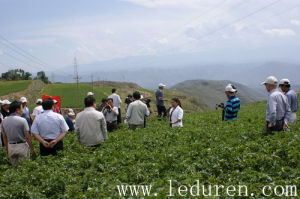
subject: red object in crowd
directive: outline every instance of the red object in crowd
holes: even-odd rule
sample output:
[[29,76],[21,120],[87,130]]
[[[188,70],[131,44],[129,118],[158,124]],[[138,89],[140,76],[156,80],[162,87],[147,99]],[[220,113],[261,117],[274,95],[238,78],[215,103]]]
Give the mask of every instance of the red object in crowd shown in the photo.
[[42,95],[42,98],[43,100],[47,98],[50,98],[57,101],[58,102],[57,107],[59,110],[61,106],[61,97],[59,96],[54,96]]

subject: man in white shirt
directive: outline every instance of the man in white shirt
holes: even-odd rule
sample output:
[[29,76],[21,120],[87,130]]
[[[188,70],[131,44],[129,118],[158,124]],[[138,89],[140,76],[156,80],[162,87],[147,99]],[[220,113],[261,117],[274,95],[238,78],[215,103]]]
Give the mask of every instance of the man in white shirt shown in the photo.
[[170,117],[170,127],[183,127],[183,121],[182,123],[183,115],[183,109],[181,107],[181,103],[179,99],[177,98],[173,98],[171,104],[172,102],[172,109],[171,107],[169,115]]
[[107,135],[106,122],[103,113],[100,112],[96,110],[96,101],[94,97],[90,96],[87,96],[84,101],[85,105],[85,109],[77,115],[75,125],[75,130],[77,138],[80,144],[84,146],[99,146],[100,143],[105,141],[107,139]]
[[117,89],[113,88],[112,91],[112,95],[111,95],[107,98],[112,98],[113,100],[113,104],[114,102],[113,106],[118,108],[118,113],[119,111],[118,118],[118,124],[120,124],[122,122],[121,113],[120,105],[122,104],[122,101],[120,97],[117,93],[118,93]]
[[42,104],[43,100],[42,99],[38,99],[36,102],[37,105],[34,109],[32,115],[33,119],[35,119],[39,114],[43,113],[44,110],[43,109]]
[[54,104],[53,100],[50,98],[48,98],[43,100],[42,105],[44,112],[38,115],[35,119],[33,123],[31,131],[34,136],[40,143],[40,154],[43,156],[52,155],[56,155],[56,151],[63,150],[63,139],[67,133],[69,128],[63,116],[54,112],[53,113]]
[[136,130],[136,128],[144,128],[145,118],[145,117],[149,117],[150,113],[148,109],[147,105],[140,100],[141,96],[141,94],[137,91],[133,93],[134,102],[130,103],[126,114],[126,118],[128,122],[130,130]]
[[105,117],[105,118],[107,125],[107,131],[109,132],[113,132],[111,131],[117,130],[118,126],[117,121],[118,112],[118,108],[113,106],[113,99],[111,98],[109,98],[107,102],[107,106],[104,107],[102,111],[102,112]]

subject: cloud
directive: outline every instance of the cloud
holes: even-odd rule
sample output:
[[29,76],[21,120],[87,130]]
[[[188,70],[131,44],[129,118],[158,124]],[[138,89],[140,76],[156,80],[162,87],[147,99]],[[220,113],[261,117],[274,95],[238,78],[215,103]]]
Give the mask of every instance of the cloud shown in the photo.
[[204,1],[194,0],[122,0],[128,2],[142,6],[151,8],[164,7],[185,7],[192,8],[207,7],[213,4],[220,2],[221,1],[215,0]]
[[293,25],[300,26],[300,20],[298,20],[294,19],[289,22]]
[[295,31],[291,29],[286,28],[284,29],[269,29],[263,30],[264,33],[269,35],[276,36],[295,36],[296,34],[296,32]]
[[4,52],[1,48],[0,50],[0,55],[3,55],[4,53]]

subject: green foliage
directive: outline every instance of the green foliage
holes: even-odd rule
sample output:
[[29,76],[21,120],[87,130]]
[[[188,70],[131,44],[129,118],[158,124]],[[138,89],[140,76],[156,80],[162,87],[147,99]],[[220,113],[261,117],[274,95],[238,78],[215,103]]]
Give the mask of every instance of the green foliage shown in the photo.
[[46,84],[51,83],[46,75],[44,71],[41,71],[37,72],[37,75],[35,79],[38,79],[42,81]]
[[4,73],[2,73],[1,78],[4,80],[29,80],[33,78],[31,78],[32,74],[21,69],[15,69],[13,70],[9,70],[8,72]]
[[[64,140],[65,150],[56,157],[39,157],[35,160],[26,161],[17,169],[11,168],[6,158],[0,158],[0,198],[119,198],[115,185],[126,184],[152,184],[154,191],[158,193],[158,198],[166,198],[168,191],[168,180],[173,179],[175,186],[182,184],[195,184],[195,179],[204,184],[221,185],[247,185],[250,193],[255,193],[257,198],[261,198],[259,189],[266,185],[297,185],[299,190],[300,183],[299,179],[300,173],[299,167],[300,163],[299,141],[300,123],[291,127],[293,132],[279,132],[274,135],[263,137],[262,132],[264,127],[265,103],[256,103],[242,107],[238,121],[234,122],[221,122],[221,111],[213,111],[184,115],[184,128],[169,128],[166,120],[161,122],[154,120],[149,121],[146,129],[142,129],[135,132],[128,131],[126,127],[109,134],[109,139],[98,148],[94,149],[80,146],[73,133],[69,133]],[[0,156],[5,157],[4,149],[0,149]],[[57,90],[64,85],[53,85]],[[35,149],[38,150],[38,145],[35,140]]]
[[[83,107],[84,105],[84,99],[89,91],[92,91],[92,86],[89,84],[85,83],[81,83],[79,84],[80,96],[80,104],[78,104],[77,89],[77,84],[73,83],[71,84],[47,84],[45,88],[42,93],[42,94],[54,96],[61,96],[62,100],[62,107],[75,108]],[[102,98],[104,98],[111,94],[111,88],[107,87],[103,88],[98,87],[94,87],[94,95],[98,103],[100,103]]]
[[32,82],[31,80],[27,81],[26,80],[22,80],[20,81],[0,81],[0,96],[6,95],[12,93],[22,91],[27,89]]

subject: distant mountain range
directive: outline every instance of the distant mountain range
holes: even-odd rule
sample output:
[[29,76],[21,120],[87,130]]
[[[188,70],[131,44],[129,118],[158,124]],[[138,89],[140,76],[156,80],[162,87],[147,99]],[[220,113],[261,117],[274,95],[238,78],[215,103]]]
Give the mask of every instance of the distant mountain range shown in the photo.
[[[263,87],[260,84],[268,75],[275,75],[278,79],[283,78],[289,78],[296,90],[300,89],[300,64],[296,64],[280,62],[256,63],[230,64],[226,63],[222,64],[199,64],[191,62],[184,63],[177,58],[178,63],[168,64],[167,60],[161,60],[161,63],[157,64],[154,66],[148,66],[147,63],[143,63],[141,58],[136,58],[135,62],[133,58],[121,59],[117,61],[96,62],[91,64],[80,65],[79,70],[81,78],[81,81],[86,82],[91,81],[91,75],[93,75],[94,81],[106,80],[107,81],[133,82],[145,88],[154,89],[161,82],[171,87],[183,81],[193,79],[228,80],[241,83],[258,91],[265,92]],[[54,72],[55,82],[74,82],[73,74],[73,69],[70,65],[63,70],[71,75],[63,75],[63,73],[58,72]],[[140,62],[140,67],[135,64]],[[47,75],[51,76],[50,71]]]
[[211,80],[188,80],[177,84],[171,88],[185,93],[191,96],[197,97],[205,103],[209,109],[213,109],[216,104],[225,103],[227,99],[224,92],[225,86],[230,83],[236,86],[238,90],[238,96],[241,100],[241,104],[246,104],[266,99],[264,95],[246,86],[239,83],[233,82],[226,80],[221,81]]

